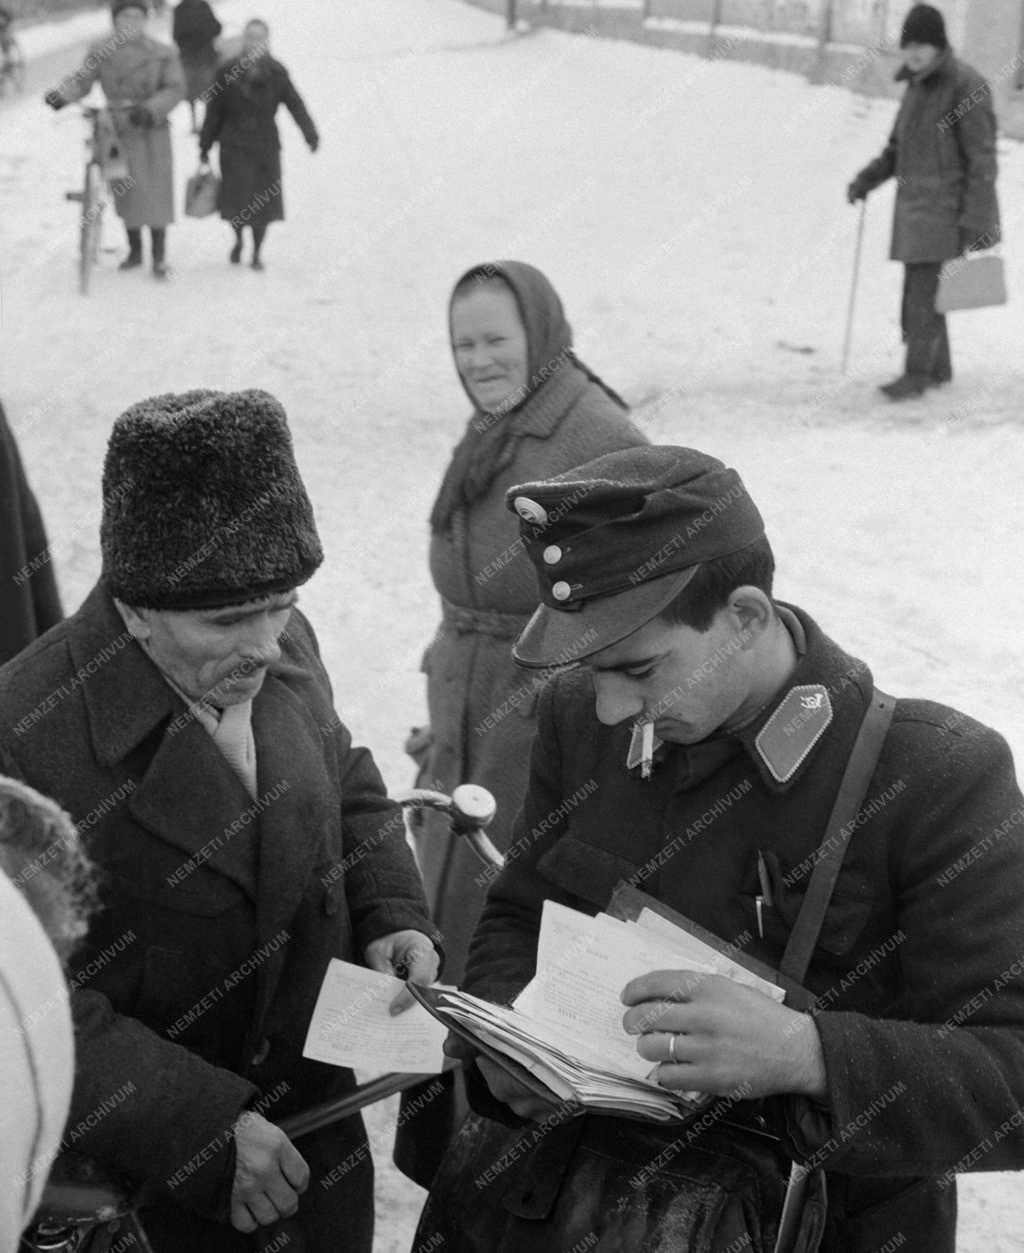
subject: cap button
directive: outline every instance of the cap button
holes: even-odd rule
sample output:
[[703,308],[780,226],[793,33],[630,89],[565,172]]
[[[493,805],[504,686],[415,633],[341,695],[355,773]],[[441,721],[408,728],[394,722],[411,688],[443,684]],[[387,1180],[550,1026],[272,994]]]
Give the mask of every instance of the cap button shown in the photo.
[[513,502],[513,507],[521,518],[528,522],[539,524],[547,523],[548,517],[547,511],[537,502],[525,496],[517,496]]
[[543,560],[546,564],[551,565],[558,563],[563,557],[563,549],[557,545],[550,545],[544,549],[542,556]]
[[564,601],[569,599],[571,595],[571,587],[566,581],[558,581],[551,587],[551,593],[554,598],[559,601]]

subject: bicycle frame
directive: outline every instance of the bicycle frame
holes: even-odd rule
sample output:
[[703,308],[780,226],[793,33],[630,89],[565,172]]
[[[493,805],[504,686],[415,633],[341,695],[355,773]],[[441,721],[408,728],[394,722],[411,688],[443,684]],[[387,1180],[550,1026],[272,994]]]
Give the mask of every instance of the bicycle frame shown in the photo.
[[66,199],[81,204],[79,243],[79,288],[82,295],[88,295],[92,270],[98,260],[103,218],[109,182],[130,177],[128,166],[120,152],[120,142],[112,119],[114,113],[132,107],[129,103],[113,102],[104,107],[85,106],[82,113],[91,121],[91,132],[86,144],[88,152],[81,192],[66,192]]

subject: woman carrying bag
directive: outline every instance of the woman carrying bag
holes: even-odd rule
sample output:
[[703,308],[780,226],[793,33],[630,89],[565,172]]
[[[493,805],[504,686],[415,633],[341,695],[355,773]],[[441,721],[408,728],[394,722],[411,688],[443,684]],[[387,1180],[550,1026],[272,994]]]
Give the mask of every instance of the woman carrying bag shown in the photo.
[[242,259],[244,227],[251,227],[253,246],[250,266],[257,271],[264,270],[260,252],[270,223],[284,219],[279,135],[274,118],[281,103],[289,110],[313,153],[319,148],[319,134],[285,67],[269,54],[269,28],[263,21],[254,19],[245,26],[241,54],[221,65],[211,89],[199,141],[201,167],[207,165],[209,152],[215,142],[220,144],[221,185],[219,207],[221,218],[231,224],[236,238],[228,259],[237,265]]

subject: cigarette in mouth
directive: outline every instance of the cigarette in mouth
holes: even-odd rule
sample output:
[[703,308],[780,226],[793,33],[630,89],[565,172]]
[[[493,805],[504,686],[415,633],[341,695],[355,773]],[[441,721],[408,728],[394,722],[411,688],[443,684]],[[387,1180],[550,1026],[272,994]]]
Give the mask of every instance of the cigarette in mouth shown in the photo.
[[645,721],[642,726],[641,735],[641,775],[642,779],[648,779],[652,773],[653,755],[653,722]]

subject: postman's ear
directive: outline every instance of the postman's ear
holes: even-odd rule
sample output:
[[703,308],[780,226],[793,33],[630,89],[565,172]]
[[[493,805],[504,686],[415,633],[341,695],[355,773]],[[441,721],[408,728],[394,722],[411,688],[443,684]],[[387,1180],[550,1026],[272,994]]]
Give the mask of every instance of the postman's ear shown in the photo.
[[776,615],[773,603],[769,595],[756,586],[741,586],[733,591],[730,595],[726,611],[732,619],[737,639],[742,649],[749,649],[774,623]]

